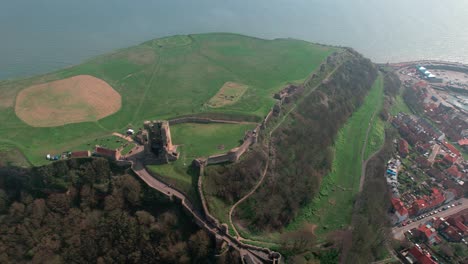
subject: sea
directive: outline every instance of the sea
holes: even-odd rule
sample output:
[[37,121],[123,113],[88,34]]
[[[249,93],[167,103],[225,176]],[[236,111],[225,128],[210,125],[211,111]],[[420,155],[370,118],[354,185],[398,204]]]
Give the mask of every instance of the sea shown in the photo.
[[468,1],[464,0],[260,0],[82,0],[0,0],[0,80],[18,78],[44,73],[77,64],[95,56],[140,43],[150,39],[171,35],[213,32],[232,32],[269,39],[280,38],[296,38],[318,43],[351,47],[373,60],[380,63],[432,59],[468,63]]

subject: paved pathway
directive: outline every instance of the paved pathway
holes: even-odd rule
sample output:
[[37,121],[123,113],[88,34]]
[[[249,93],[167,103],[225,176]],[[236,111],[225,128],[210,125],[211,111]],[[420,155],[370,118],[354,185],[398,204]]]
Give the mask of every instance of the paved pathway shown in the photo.
[[204,229],[213,235],[218,239],[225,241],[229,246],[239,251],[242,257],[249,257],[257,263],[280,263],[269,260],[269,255],[265,252],[270,250],[260,248],[256,249],[252,246],[244,244],[229,235],[224,233],[219,226],[215,226],[206,221],[206,220],[198,210],[192,205],[187,197],[181,192],[159,180],[152,176],[146,169],[141,160],[144,158],[143,147],[139,146],[135,148],[133,155],[127,156],[127,160],[132,164],[132,169],[137,175],[141,179],[149,186],[154,189],[170,197],[176,197],[182,202],[182,206],[193,216],[198,224]]

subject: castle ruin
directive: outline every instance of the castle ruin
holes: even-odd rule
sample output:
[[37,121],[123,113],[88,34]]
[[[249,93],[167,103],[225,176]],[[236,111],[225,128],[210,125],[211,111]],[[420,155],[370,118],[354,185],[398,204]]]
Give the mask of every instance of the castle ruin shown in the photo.
[[146,158],[146,164],[164,164],[178,159],[179,155],[177,151],[177,147],[172,144],[171,134],[168,121],[144,121],[144,131],[139,135],[141,143],[144,145],[144,149]]

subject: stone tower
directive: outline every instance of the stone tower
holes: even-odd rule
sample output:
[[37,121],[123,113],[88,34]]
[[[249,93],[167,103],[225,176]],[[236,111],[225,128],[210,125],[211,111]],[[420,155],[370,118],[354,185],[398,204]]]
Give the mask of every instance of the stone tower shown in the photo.
[[147,140],[145,144],[145,152],[147,155],[147,157],[152,157],[148,163],[152,163],[159,164],[166,163],[177,160],[179,155],[178,155],[176,147],[172,143],[172,142],[169,124],[167,121],[145,121],[144,127],[147,132]]

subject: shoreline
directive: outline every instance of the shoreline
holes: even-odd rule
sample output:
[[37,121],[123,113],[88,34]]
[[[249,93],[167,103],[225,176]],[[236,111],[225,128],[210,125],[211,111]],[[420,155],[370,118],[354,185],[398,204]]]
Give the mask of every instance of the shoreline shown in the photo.
[[466,68],[468,71],[468,64],[463,64],[465,63],[447,61],[439,60],[418,60],[414,61],[408,61],[392,63],[375,63],[376,65],[381,66],[389,66],[399,68],[411,66],[420,64],[424,64],[429,66],[434,65],[446,66],[459,67]]

